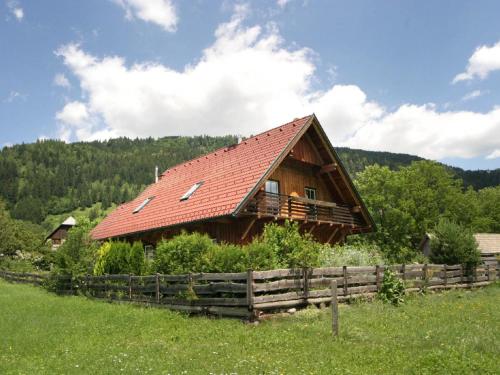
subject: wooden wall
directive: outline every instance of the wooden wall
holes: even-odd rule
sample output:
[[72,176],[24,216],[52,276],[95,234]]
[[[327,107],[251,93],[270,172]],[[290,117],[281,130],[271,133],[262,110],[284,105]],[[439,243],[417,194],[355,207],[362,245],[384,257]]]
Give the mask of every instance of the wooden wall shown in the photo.
[[284,163],[277,168],[275,172],[271,175],[270,179],[279,181],[280,185],[280,194],[305,197],[305,187],[315,188],[317,191],[317,199],[324,201],[334,201],[333,197],[323,180],[316,175],[314,169],[305,167],[305,166],[301,168],[292,166],[286,163]]

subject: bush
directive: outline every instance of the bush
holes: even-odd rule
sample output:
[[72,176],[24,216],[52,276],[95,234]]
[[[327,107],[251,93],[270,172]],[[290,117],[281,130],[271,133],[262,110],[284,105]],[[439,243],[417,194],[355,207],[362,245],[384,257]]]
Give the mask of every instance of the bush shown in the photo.
[[60,246],[55,254],[55,261],[53,273],[58,274],[75,276],[87,274],[92,271],[93,267],[95,252],[98,245],[91,238],[89,233],[92,227],[89,221],[81,220],[76,226],[69,230],[66,241]]
[[144,273],[146,265],[145,260],[144,248],[142,242],[137,241],[132,244],[128,256],[128,260],[129,272],[136,275],[140,275]]
[[211,248],[204,260],[204,268],[206,272],[242,272],[248,269],[248,259],[247,252],[240,246],[229,244],[222,244]]
[[247,262],[247,269],[258,270],[269,270],[279,268],[280,264],[277,253],[274,247],[270,246],[266,243],[262,242],[257,239],[252,242],[244,247],[246,252]]
[[320,244],[314,241],[309,234],[302,235],[299,231],[299,227],[297,222],[291,222],[286,220],[284,225],[280,225],[272,223],[265,226],[261,240],[262,244],[270,247],[269,251],[271,251],[277,255],[279,266],[292,268],[303,267],[315,267],[319,265],[320,261],[319,252]]
[[210,268],[207,264],[210,254],[214,252],[215,245],[211,239],[206,234],[181,232],[181,234],[176,236],[169,240],[162,240],[157,246],[155,259],[152,265],[152,271],[165,274],[183,274],[193,272],[203,272]]
[[320,267],[354,266],[365,266],[381,264],[385,263],[383,258],[377,245],[373,244],[362,244],[360,243],[356,245],[336,245],[332,247],[327,245],[322,245],[320,252]]
[[111,274],[126,274],[131,273],[137,275],[141,275],[145,268],[145,264],[143,246],[141,242],[136,242],[132,245],[126,242],[120,241],[116,241],[112,242],[106,242],[98,249],[97,258],[94,268],[94,275]]
[[469,267],[479,264],[480,259],[480,254],[478,246],[472,233],[469,229],[452,222],[446,219],[441,219],[434,229],[433,235],[431,239],[431,249],[430,260],[435,263],[442,264],[463,264]]
[[394,273],[390,270],[385,270],[380,291],[379,291],[378,295],[381,300],[387,303],[390,303],[397,306],[404,303],[405,287],[403,281],[397,278]]

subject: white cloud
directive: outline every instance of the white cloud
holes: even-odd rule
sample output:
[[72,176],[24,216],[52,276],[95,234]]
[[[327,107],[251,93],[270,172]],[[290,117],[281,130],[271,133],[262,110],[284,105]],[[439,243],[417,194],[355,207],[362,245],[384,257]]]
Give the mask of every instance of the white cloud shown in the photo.
[[16,19],[19,22],[23,20],[24,16],[24,11],[19,2],[15,0],[10,0],[8,1],[7,2],[7,6],[11,13]]
[[468,101],[474,99],[483,95],[485,93],[480,90],[475,90],[471,92],[462,97],[463,102],[464,101]]
[[59,73],[55,75],[53,80],[53,84],[57,86],[69,89],[71,86],[70,82],[69,81],[66,76],[62,73]]
[[243,12],[238,12],[226,23],[217,27],[214,44],[204,50],[200,60],[176,70],[161,64],[151,62],[129,65],[119,56],[96,57],[86,52],[77,44],[64,45],[56,52],[79,81],[86,100],[84,105],[91,120],[80,122],[75,131],[71,126],[71,117],[59,117],[63,124],[69,119],[69,126],[64,129],[79,139],[106,138],[117,136],[141,137],[152,136],[206,134],[252,134],[315,111],[334,144],[368,149],[410,153],[434,159],[449,157],[471,157],[490,154],[500,145],[500,108],[484,113],[465,111],[439,111],[432,104],[420,105],[405,104],[392,111],[369,99],[361,88],[355,85],[333,85],[323,92],[313,90],[316,55],[307,48],[291,49],[286,47],[276,27],[243,27],[242,22]]
[[500,41],[491,47],[485,45],[478,47],[474,52],[470,58],[465,72],[459,74],[454,77],[453,82],[454,83],[467,80],[471,80],[475,78],[484,79],[492,72],[500,69]]
[[81,102],[74,101],[66,104],[62,110],[56,113],[56,119],[66,124],[74,126],[80,126],[86,123],[89,119],[89,113],[85,104]]
[[168,32],[174,32],[177,26],[178,20],[176,9],[171,0],[111,0],[121,6],[126,11],[126,18],[130,20],[136,17],[144,21],[153,23],[158,25]]
[[276,0],[276,2],[278,6],[279,7],[283,9],[290,1],[291,0]]
[[493,159],[500,158],[500,149],[496,149],[488,155],[487,154],[486,159]]
[[27,97],[27,95],[26,95],[14,90],[13,90],[9,92],[8,96],[3,99],[3,102],[6,103],[13,103],[13,102],[18,100],[21,101],[25,101]]

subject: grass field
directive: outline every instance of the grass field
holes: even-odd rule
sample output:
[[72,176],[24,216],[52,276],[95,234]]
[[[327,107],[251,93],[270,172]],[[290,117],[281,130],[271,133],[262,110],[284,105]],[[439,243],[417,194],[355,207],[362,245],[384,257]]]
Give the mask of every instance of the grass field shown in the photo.
[[291,317],[278,317],[255,326],[235,320],[192,317],[167,311],[93,301],[80,297],[59,297],[30,286],[9,284],[0,280],[0,374],[231,374],[476,374],[498,374],[500,351],[500,285],[473,291],[457,291],[413,297],[404,306],[397,308],[379,303],[362,303],[340,307],[340,338],[331,338],[329,310],[305,310]]

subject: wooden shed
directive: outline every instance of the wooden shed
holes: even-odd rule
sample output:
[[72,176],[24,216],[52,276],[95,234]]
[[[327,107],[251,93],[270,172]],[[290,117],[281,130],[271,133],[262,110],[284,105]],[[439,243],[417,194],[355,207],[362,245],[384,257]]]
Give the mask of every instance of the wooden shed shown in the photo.
[[56,228],[46,237],[46,241],[50,240],[52,245],[52,250],[57,250],[57,248],[63,244],[67,236],[68,231],[74,226],[76,225],[76,219],[71,216],[64,221]]

